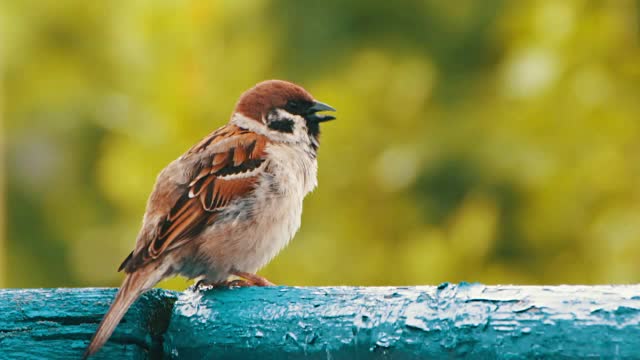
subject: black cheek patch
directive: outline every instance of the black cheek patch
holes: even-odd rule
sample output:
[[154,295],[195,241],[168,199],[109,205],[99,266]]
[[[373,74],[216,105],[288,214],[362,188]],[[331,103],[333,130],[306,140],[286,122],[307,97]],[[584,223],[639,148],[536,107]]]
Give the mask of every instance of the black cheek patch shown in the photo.
[[293,133],[294,124],[293,120],[288,119],[284,119],[282,120],[277,120],[271,121],[268,125],[269,128],[273,130],[285,133]]

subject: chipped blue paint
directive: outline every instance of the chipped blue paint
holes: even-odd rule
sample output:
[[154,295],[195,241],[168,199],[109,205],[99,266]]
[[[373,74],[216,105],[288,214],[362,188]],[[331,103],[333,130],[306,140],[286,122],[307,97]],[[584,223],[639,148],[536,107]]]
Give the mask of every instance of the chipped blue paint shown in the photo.
[[522,359],[539,358],[596,358],[625,359],[640,358],[640,286],[560,286],[556,287],[512,286],[489,287],[478,284],[463,283],[456,286],[446,283],[437,287],[377,288],[334,287],[330,288],[253,288],[184,292],[176,303],[164,343],[165,355],[172,358],[225,359],[258,358],[262,360],[304,356],[310,358],[348,359],[389,358],[416,358]]
[[[80,359],[92,335],[115,295],[115,289],[40,289],[18,290],[0,290],[0,359]],[[149,354],[157,354],[161,356],[161,335],[166,328],[175,294],[161,290],[153,290],[144,295],[129,311],[109,342],[94,358],[99,359],[147,359]]]
[[[136,302],[103,350],[97,354],[96,359],[132,358],[203,359],[235,359],[256,358],[262,360],[289,358],[358,359],[385,358],[402,359],[449,358],[487,359],[569,358],[640,359],[640,286],[488,286],[464,283],[457,285],[445,283],[435,287],[399,287],[361,288],[355,287],[307,288],[284,287],[189,291],[180,294],[154,289]],[[58,359],[79,358],[115,294],[115,289],[52,289],[48,290],[0,290],[0,359]]]

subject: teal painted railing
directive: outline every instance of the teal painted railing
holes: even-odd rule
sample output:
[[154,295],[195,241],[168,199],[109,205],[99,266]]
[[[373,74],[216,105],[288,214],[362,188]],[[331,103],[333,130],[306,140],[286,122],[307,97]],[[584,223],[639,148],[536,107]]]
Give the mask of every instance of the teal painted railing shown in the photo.
[[[283,287],[188,291],[181,293],[159,290],[148,292],[132,307],[108,343],[94,358],[99,359],[272,359],[294,358],[329,359],[436,359],[441,358],[496,359],[571,358],[640,359],[640,286],[489,286],[462,283],[458,285],[444,284],[437,287],[337,287],[305,288]],[[36,289],[32,290],[0,290],[0,359],[79,359],[115,294],[115,289]]]

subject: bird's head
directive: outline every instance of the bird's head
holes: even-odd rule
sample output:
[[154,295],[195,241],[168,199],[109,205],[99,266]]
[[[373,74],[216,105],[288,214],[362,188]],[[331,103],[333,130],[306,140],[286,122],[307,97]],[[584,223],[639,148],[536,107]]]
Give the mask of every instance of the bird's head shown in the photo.
[[325,111],[336,111],[331,106],[315,100],[311,94],[298,85],[283,80],[269,80],[257,84],[242,94],[236,106],[232,120],[238,125],[262,133],[275,141],[294,142],[302,141],[306,137],[317,145],[320,130],[318,124],[335,119],[334,116],[318,113]]

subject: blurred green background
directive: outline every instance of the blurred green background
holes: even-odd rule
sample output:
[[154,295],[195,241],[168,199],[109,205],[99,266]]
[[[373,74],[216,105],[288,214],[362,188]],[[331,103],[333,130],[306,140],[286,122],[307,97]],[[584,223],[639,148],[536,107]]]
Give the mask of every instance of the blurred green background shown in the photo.
[[[375,285],[434,284],[446,281],[478,281],[486,283],[623,283],[640,281],[640,1],[544,1],[375,1],[217,0],[197,1],[157,0],[135,1],[3,0],[0,6],[0,65],[2,72],[3,204],[4,237],[0,241],[0,285],[10,287],[115,286],[122,280],[116,268],[133,246],[149,192],[159,170],[205,135],[226,122],[240,93],[263,79],[280,78],[298,82],[320,99],[339,109],[337,121],[325,125],[320,152],[319,188],[306,199],[302,227],[294,241],[261,273],[280,285]],[[187,282],[173,279],[162,286],[181,289]]]

